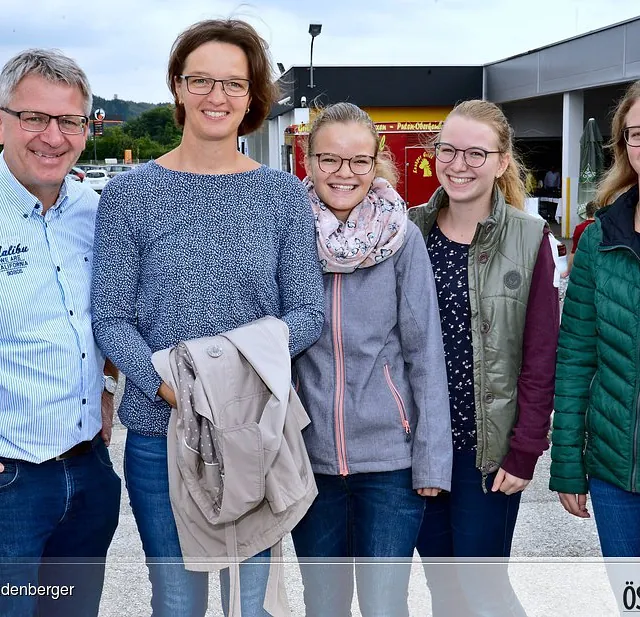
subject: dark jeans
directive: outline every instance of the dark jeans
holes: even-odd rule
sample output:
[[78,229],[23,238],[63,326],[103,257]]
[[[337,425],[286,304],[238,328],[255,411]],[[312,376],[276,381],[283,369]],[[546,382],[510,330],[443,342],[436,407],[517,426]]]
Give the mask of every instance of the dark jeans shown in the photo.
[[489,492],[496,474],[490,474],[486,480],[489,493],[483,493],[482,476],[475,466],[475,453],[455,451],[453,461],[452,491],[426,500],[426,509],[416,548],[424,560],[424,569],[432,599],[433,617],[523,617],[525,614],[510,584],[506,563],[464,565],[451,563],[428,563],[429,558],[452,558],[509,557],[521,494],[508,495]]
[[[424,509],[424,498],[420,497],[412,487],[411,468],[399,471],[355,474],[346,477],[315,474],[319,494],[304,518],[293,531],[292,535],[302,574],[306,612],[306,617],[333,616],[345,617],[351,614],[354,560],[359,606],[363,617],[404,617],[408,615],[407,596],[412,556]],[[394,558],[375,560],[371,558]],[[313,564],[313,558],[320,559]]]
[[[125,477],[131,505],[145,552],[152,590],[152,617],[203,617],[207,611],[208,591],[208,573],[185,570],[178,534],[169,496],[169,485],[167,465],[167,437],[144,436],[129,430],[125,448]],[[270,565],[264,560],[271,554],[268,550],[255,556],[255,562],[247,559],[240,567],[240,585],[242,617],[269,617],[262,607]],[[228,613],[229,581],[228,568],[220,571],[222,601],[224,613]]]
[[589,481],[589,491],[602,552],[604,557],[640,557],[640,494],[629,492],[604,481],[591,477]]
[[[589,477],[589,493],[603,557],[610,558],[640,558],[640,495],[622,489],[597,478]],[[638,572],[640,564],[636,561],[612,559],[606,562],[607,575],[621,615],[632,614],[628,606],[623,606],[624,592],[631,580],[636,582],[630,586],[637,588],[640,583]],[[635,609],[637,599],[633,604]]]
[[118,523],[120,502],[121,482],[113,470],[107,449],[100,438],[90,452],[64,460],[36,464],[0,458],[5,468],[0,477],[0,583],[23,587],[19,592],[10,596],[0,593],[0,616],[5,617],[30,617],[37,614],[42,617],[97,616],[103,586],[105,557]]

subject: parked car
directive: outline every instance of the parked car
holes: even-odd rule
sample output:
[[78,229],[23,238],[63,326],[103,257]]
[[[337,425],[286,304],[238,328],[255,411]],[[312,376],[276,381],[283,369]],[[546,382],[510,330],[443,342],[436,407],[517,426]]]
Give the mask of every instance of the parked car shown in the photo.
[[110,165],[105,167],[110,178],[114,177],[114,176],[131,170],[135,167],[133,165],[119,164],[117,165]]
[[83,182],[85,177],[85,172],[77,166],[73,166],[67,175],[73,180],[81,182]]
[[89,184],[95,191],[99,193],[103,190],[110,178],[107,171],[104,169],[91,169],[86,172],[85,177],[85,183]]

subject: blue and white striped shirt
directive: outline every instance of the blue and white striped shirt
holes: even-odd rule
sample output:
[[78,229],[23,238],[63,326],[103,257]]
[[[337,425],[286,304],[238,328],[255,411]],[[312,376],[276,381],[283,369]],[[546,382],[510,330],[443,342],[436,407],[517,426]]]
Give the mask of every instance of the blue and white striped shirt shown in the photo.
[[82,441],[91,439],[101,429],[101,403],[103,358],[93,339],[90,312],[90,290],[94,228],[98,197],[94,191],[74,181],[65,180],[57,202],[42,216],[42,205],[11,173],[0,153],[0,456],[38,463],[56,456]]

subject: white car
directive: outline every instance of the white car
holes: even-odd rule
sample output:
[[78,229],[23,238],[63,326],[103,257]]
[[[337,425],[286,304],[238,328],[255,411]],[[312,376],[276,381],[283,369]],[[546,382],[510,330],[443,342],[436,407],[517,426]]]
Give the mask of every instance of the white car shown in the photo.
[[110,178],[107,171],[103,169],[91,169],[86,172],[85,176],[84,183],[87,184],[97,192],[99,193],[103,190]]

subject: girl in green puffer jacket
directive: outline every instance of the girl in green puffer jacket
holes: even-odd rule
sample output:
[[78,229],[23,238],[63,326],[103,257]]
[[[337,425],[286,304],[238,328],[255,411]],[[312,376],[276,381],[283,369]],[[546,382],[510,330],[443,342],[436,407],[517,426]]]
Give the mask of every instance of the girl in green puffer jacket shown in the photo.
[[640,80],[630,87],[618,105],[613,119],[610,145],[614,153],[614,163],[600,185],[596,199],[599,206],[595,223],[589,226],[580,239],[571,272],[564,308],[558,350],[550,489],[558,492],[563,507],[574,516],[588,519],[587,492],[591,496],[602,552],[605,557],[640,557],[640,477],[638,473],[640,442],[640,209],[638,202],[640,170]]

